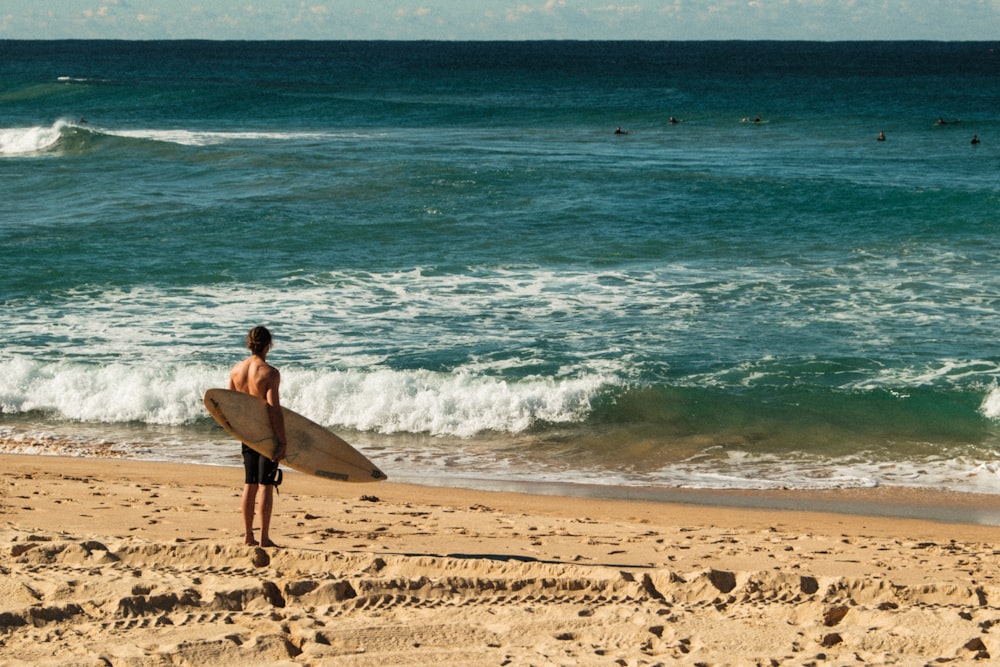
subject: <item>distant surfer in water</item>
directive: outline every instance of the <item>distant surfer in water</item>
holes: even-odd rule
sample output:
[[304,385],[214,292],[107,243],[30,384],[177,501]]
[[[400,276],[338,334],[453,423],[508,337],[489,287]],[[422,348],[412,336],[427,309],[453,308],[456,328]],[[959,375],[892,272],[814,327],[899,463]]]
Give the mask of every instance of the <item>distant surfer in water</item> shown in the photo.
[[980,142],[978,135],[973,135],[973,136],[970,143],[973,145],[978,145]]
[[629,131],[622,130],[621,126],[617,126],[615,131],[614,134],[619,135],[627,135]]
[[884,131],[879,131],[877,139],[877,141],[881,142],[886,141],[886,137],[884,133]]
[[[242,449],[245,471],[245,482],[241,505],[245,529],[245,545],[253,546],[275,547],[269,536],[270,522],[279,460],[285,456],[287,443],[279,395],[280,372],[265,361],[272,344],[271,333],[263,325],[252,329],[246,337],[246,346],[252,355],[234,366],[229,375],[229,389],[252,395],[265,400],[270,423],[277,440],[277,448],[274,458],[270,460],[243,443]],[[261,536],[259,542],[255,539],[253,525],[256,506],[259,510],[261,525]]]

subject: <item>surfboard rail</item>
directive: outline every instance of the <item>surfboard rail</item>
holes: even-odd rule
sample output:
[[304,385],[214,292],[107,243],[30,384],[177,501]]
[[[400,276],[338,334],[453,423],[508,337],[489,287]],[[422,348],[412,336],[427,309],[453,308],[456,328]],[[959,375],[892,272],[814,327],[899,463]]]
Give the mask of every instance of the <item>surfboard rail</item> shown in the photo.
[[[283,406],[287,443],[285,457],[279,461],[292,469],[326,479],[356,483],[382,481],[388,477],[365,456],[344,440],[324,427]],[[277,442],[270,424],[266,402],[261,398],[228,389],[213,388],[206,391],[203,400],[206,409],[219,425],[235,438],[268,458],[273,457],[277,447]]]

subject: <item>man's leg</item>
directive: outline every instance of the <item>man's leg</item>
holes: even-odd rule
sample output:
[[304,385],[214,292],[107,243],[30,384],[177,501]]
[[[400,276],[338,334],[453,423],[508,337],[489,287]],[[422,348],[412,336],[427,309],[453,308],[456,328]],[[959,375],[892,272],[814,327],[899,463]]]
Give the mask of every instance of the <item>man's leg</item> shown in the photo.
[[274,488],[271,484],[262,485],[259,510],[261,521],[261,538],[260,542],[261,546],[271,547],[276,545],[270,540],[269,533],[270,522],[273,504],[273,492]]
[[[241,504],[241,508],[244,522],[245,532],[245,544],[251,546],[256,546],[258,543],[254,538],[253,524],[255,507],[258,488],[258,484],[245,484]],[[266,529],[264,534],[266,535]]]

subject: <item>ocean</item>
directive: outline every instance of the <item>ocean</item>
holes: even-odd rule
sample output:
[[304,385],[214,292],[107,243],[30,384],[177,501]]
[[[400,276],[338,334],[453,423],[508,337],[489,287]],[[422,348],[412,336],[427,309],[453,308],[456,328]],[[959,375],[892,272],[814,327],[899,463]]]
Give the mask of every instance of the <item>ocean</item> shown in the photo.
[[266,324],[276,338],[269,360],[282,370],[282,403],[341,434],[395,480],[486,487],[509,483],[628,489],[833,489],[899,486],[1000,494],[1000,43],[626,42],[236,42],[0,41],[0,305],[0,451],[239,465],[239,447],[209,418],[200,401],[206,388],[224,385],[251,326]]

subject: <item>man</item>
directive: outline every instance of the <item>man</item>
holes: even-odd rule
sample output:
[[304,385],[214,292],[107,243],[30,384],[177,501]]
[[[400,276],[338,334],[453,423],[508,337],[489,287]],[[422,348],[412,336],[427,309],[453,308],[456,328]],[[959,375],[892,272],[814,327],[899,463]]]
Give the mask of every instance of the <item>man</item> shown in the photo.
[[[287,446],[283,415],[281,410],[279,394],[280,372],[265,361],[272,344],[271,333],[263,326],[258,326],[250,331],[246,339],[246,346],[252,355],[232,368],[229,379],[229,389],[253,395],[265,400],[271,426],[276,438],[277,449],[273,458],[269,460],[245,444],[241,445],[245,469],[245,483],[241,506],[245,529],[245,544],[251,546],[275,547],[269,535],[275,480],[279,460],[285,456]],[[261,521],[261,537],[259,543],[254,537],[253,521],[260,491],[258,508]]]

